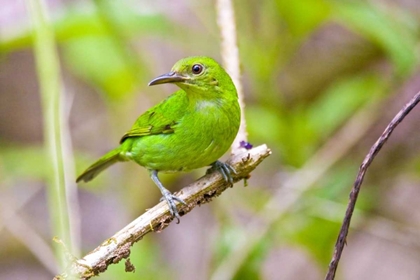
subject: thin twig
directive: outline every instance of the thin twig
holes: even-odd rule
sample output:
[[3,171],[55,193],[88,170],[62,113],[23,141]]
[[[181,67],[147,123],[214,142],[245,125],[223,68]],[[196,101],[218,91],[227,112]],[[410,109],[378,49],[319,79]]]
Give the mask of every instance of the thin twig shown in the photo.
[[241,110],[241,123],[238,134],[232,145],[232,153],[234,154],[240,151],[240,141],[247,141],[247,136],[245,114],[244,108],[245,106],[241,81],[239,51],[237,41],[235,18],[234,8],[231,0],[217,0],[216,8],[217,14],[217,22],[219,26],[221,37],[221,51],[224,67],[231,77],[237,90],[239,103]]
[[350,194],[349,202],[338,238],[335,245],[335,248],[332,259],[329,265],[329,269],[325,279],[328,280],[333,280],[335,277],[335,273],[343,250],[346,243],[346,239],[348,232],[352,215],[360,189],[362,183],[366,172],[375,157],[381,149],[397,126],[409,113],[418,103],[420,100],[420,92],[418,92],[398,113],[389,124],[379,138],[371,148],[362,163]]
[[[87,279],[100,273],[105,271],[110,264],[117,263],[121,260],[128,257],[130,253],[130,247],[136,242],[140,240],[147,234],[151,232],[159,232],[168,226],[173,219],[165,202],[162,202],[157,205],[146,212],[99,246],[93,251],[81,259],[73,262],[67,271],[54,279],[61,279],[67,275],[75,275],[83,279]],[[185,215],[195,207],[209,202],[215,197],[219,195],[231,185],[223,180],[223,178],[219,172],[214,172],[203,177],[194,183],[182,189],[177,196],[185,201],[188,205],[177,204],[178,210],[181,216]],[[234,167],[237,172],[234,176],[234,183],[247,178],[254,168],[272,153],[265,144],[233,156],[227,162]]]

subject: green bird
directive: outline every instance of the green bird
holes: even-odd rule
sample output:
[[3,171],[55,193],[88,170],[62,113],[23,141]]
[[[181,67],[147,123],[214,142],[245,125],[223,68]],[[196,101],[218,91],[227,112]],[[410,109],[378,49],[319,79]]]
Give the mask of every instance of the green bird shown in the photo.
[[148,110],[138,118],[130,130],[121,139],[120,146],[106,154],[88,168],[77,178],[76,182],[83,181],[87,182],[93,179],[102,171],[117,162],[126,161],[133,161],[149,170],[151,178],[160,190],[169,207],[171,213],[179,222],[180,217],[176,207],[176,201],[185,204],[183,200],[172,194],[163,186],[158,177],[159,172],[171,172],[188,171],[210,165],[212,170],[219,170],[226,181],[232,183],[232,173],[237,173],[231,166],[218,160],[229,148],[238,132],[241,114],[236,89],[230,77],[224,69],[212,58],[201,56],[183,58],[175,64],[170,72],[157,77],[150,82],[149,86],[168,83],[175,83],[180,89],[158,104]]

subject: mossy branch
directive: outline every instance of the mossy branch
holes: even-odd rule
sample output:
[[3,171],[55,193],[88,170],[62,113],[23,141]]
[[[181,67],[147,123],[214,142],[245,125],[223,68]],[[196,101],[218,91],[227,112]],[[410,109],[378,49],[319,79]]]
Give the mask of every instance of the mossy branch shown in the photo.
[[[135,242],[139,241],[147,234],[151,232],[159,232],[166,228],[173,220],[166,202],[161,202],[142,215],[108,239],[90,253],[78,260],[73,260],[65,273],[55,277],[54,279],[61,279],[71,277],[77,277],[83,279],[88,279],[105,271],[109,265],[117,263],[123,259],[127,259],[126,264],[126,271],[132,271],[134,268],[128,258],[130,254],[130,249]],[[197,206],[210,202],[213,198],[218,196],[228,188],[232,186],[224,180],[219,172],[214,172],[204,176],[188,186],[179,191],[176,195],[187,203],[187,205],[177,204],[178,210],[181,216],[185,215]],[[271,154],[271,150],[265,145],[262,145],[249,150],[242,149],[242,152],[231,156],[227,162],[234,167],[237,172],[233,177],[235,183],[243,179],[245,180],[250,177],[250,173],[267,157]]]

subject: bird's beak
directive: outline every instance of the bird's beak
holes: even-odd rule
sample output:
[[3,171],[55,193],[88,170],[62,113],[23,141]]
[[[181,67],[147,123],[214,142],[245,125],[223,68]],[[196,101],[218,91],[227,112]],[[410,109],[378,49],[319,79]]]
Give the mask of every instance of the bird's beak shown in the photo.
[[167,83],[172,83],[183,82],[189,78],[183,76],[176,72],[170,72],[165,74],[164,74],[157,77],[150,81],[148,85],[150,86],[155,85]]

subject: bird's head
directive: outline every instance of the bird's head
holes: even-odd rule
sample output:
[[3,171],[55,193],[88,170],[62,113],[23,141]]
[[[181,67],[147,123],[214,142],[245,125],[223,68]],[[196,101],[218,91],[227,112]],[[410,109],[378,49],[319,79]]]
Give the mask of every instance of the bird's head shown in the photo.
[[201,94],[205,94],[210,92],[217,94],[217,93],[230,92],[236,96],[236,89],[230,77],[222,67],[212,58],[201,56],[195,56],[193,57],[189,57],[182,59],[175,63],[170,72],[157,77],[150,82],[148,86],[167,83],[174,83],[181,88],[188,92],[196,92]]

